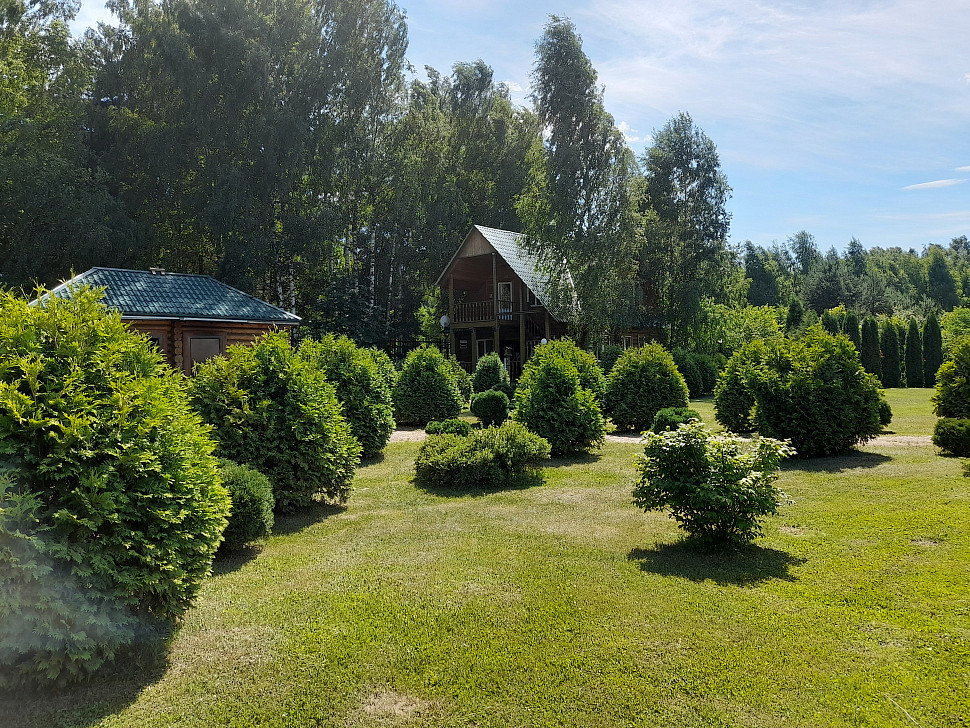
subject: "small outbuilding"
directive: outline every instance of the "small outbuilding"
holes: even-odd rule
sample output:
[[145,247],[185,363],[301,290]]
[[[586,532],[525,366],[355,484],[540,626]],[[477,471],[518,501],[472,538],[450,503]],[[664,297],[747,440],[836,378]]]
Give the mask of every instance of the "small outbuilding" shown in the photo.
[[95,267],[52,289],[51,294],[66,297],[73,287],[86,286],[104,289],[104,303],[120,312],[123,320],[133,329],[147,335],[157,346],[171,366],[191,374],[194,364],[224,353],[230,345],[252,343],[258,336],[277,328],[289,330],[301,323],[302,318],[205,275],[172,273],[156,268],[146,271]]

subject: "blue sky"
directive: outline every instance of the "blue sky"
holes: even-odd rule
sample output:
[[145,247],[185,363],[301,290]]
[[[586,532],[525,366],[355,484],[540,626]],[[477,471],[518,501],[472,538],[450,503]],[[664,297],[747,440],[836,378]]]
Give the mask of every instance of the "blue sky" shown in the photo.
[[[508,83],[516,100],[525,105],[534,58],[534,45],[551,13],[573,19],[605,90],[606,106],[638,155],[650,144],[651,133],[680,111],[687,111],[718,147],[724,172],[733,189],[731,239],[766,245],[804,229],[814,234],[821,249],[842,248],[855,236],[867,247],[878,245],[920,249],[970,231],[970,0],[559,0],[399,0],[407,14],[410,40],[408,58],[420,76],[426,64],[446,73],[455,62],[482,59],[494,68],[496,79]],[[82,0],[77,30],[111,18],[100,0]]]

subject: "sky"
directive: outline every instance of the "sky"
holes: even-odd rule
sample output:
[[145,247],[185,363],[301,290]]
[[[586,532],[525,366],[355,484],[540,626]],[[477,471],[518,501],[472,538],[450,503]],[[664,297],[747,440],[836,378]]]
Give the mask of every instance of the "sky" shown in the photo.
[[[813,234],[821,250],[842,249],[855,236],[863,245],[920,249],[970,232],[970,0],[397,0],[408,19],[410,63],[420,78],[426,65],[448,73],[454,63],[482,59],[494,69],[496,80],[507,83],[515,101],[526,106],[537,41],[551,14],[572,19],[604,89],[604,104],[638,156],[650,145],[651,135],[679,112],[687,112],[715,144],[731,189],[731,242],[782,243],[801,229]],[[101,0],[82,0],[74,31],[112,19]]]

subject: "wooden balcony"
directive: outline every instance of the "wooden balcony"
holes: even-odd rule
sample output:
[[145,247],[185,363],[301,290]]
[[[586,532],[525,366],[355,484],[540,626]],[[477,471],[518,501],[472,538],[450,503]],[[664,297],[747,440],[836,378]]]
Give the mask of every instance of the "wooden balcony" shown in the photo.
[[[495,310],[493,301],[479,301],[454,304],[453,324],[490,322],[495,320]],[[513,321],[513,303],[500,300],[499,321]]]

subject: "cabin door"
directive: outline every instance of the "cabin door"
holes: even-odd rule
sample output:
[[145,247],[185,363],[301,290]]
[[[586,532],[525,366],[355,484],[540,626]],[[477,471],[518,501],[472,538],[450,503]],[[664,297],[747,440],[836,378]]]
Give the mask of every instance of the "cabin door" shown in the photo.
[[499,319],[506,321],[512,320],[512,282],[500,282],[497,284],[498,292]]

